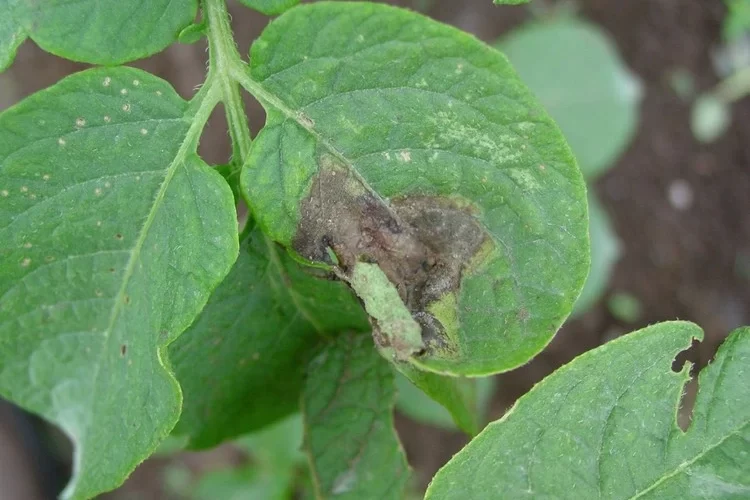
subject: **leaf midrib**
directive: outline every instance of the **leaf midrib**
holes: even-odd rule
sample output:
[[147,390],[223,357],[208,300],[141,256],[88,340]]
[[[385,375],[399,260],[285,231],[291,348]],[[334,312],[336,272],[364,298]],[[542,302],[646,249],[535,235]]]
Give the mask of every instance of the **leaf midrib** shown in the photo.
[[[123,274],[121,286],[113,298],[114,302],[107,326],[103,331],[104,337],[104,345],[100,358],[101,362],[97,363],[92,378],[94,386],[91,392],[90,408],[97,399],[98,378],[102,365],[106,364],[108,348],[112,330],[123,308],[125,295],[136,268],[144,244],[170,184],[175,174],[184,161],[202,131],[209,114],[218,102],[218,93],[212,85],[206,84],[189,104],[183,117],[183,119],[193,119],[178,150],[168,168],[165,177],[160,186],[148,215],[139,233],[134,246],[130,251],[130,255]],[[83,451],[84,436],[79,443],[79,449]],[[93,427],[92,419],[88,427]]]

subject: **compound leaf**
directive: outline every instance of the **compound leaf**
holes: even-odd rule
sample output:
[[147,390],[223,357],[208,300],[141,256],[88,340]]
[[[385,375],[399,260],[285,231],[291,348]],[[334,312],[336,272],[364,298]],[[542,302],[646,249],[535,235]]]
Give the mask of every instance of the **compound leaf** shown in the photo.
[[302,401],[305,430],[305,447],[308,453],[318,498],[363,499],[367,498],[390,499],[402,499],[409,476],[409,469],[393,426],[392,412],[395,398],[395,390],[392,367],[378,353],[368,335],[346,334],[340,336],[326,347],[310,364]]
[[170,359],[184,394],[183,413],[174,433],[189,435],[189,446],[203,448],[213,446],[224,440],[257,429],[298,410],[305,369],[322,337],[336,334],[344,330],[369,331],[366,315],[345,284],[319,278],[313,268],[303,268],[289,257],[285,251],[270,241],[256,227],[243,240],[239,257],[231,272],[214,293],[195,323],[170,346]]
[[277,15],[282,13],[299,3],[299,0],[240,0],[241,3],[266,15]]
[[[197,0],[158,0],[140,1],[104,0],[48,0],[40,1],[18,0],[0,0],[0,6],[4,19],[0,19],[0,70],[7,40],[15,40],[17,45],[27,35],[45,51],[71,60],[97,64],[114,65],[146,57],[162,50],[176,41],[180,32],[194,21],[197,13]],[[8,38],[3,24],[10,26],[10,33],[17,33],[15,38]]]
[[238,246],[233,196],[224,179],[195,156],[195,146],[210,109],[182,100],[167,83],[138,69],[118,68],[82,71],[25,100],[0,115],[0,395],[61,426],[75,444],[74,476],[64,496],[85,498],[116,487],[169,434],[179,415],[181,395],[176,381],[164,363],[164,347],[189,326],[236,258]]
[[272,22],[252,47],[249,72],[236,75],[266,106],[268,121],[254,143],[242,174],[242,188],[263,230],[308,260],[350,273],[361,260],[380,266],[422,329],[423,350],[409,338],[382,347],[407,346],[395,355],[430,370],[455,375],[479,375],[511,369],[527,361],[550,341],[581,289],[589,264],[585,188],[583,179],[559,130],[517,76],[503,55],[462,32],[401,9],[370,3],[319,2],[294,8]]
[[491,424],[437,474],[428,490],[426,499],[543,498],[645,498],[661,499],[684,498],[747,498],[750,493],[750,377],[750,328],[737,329],[719,350],[713,363],[703,370],[698,379],[699,391],[689,429],[684,433],[676,424],[679,401],[691,367],[687,363],[678,374],[671,369],[675,355],[703,336],[699,327],[682,321],[657,324],[618,339],[584,354],[545,379],[519,400],[503,419]]

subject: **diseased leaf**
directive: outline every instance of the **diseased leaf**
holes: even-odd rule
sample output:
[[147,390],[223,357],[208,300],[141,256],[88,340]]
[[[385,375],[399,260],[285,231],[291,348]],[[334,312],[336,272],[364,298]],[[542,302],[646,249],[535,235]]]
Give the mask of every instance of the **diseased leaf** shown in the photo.
[[[15,29],[21,29],[43,49],[55,55],[76,61],[107,65],[115,65],[142,58],[157,53],[176,41],[180,32],[194,21],[197,13],[197,0],[159,0],[137,1],[107,0],[48,0],[40,1],[18,0],[0,0],[0,9],[7,20],[0,20],[0,38],[3,32],[2,23],[15,19]],[[0,68],[2,68],[3,41],[0,39]],[[11,7],[1,8],[9,2]]]
[[714,362],[701,372],[698,382],[699,391],[689,429],[684,433],[676,424],[677,408],[685,382],[689,379],[689,363],[677,374],[671,368],[675,355],[703,336],[701,329],[688,322],[668,322],[645,328],[586,353],[545,379],[519,400],[503,419],[491,424],[437,474],[427,492],[426,499],[545,498],[669,499],[680,498],[747,498],[750,493],[750,374],[750,327],[736,330],[718,351]]
[[299,3],[299,0],[240,0],[241,3],[266,15],[277,15],[282,13]]
[[182,400],[177,382],[165,366],[163,349],[191,323],[237,256],[236,214],[231,192],[225,181],[195,155],[197,141],[210,109],[181,99],[167,83],[140,70],[119,68],[90,70],[73,75],[0,114],[0,395],[59,425],[75,443],[74,477],[66,490],[65,497],[89,497],[119,485],[138,463],[151,454],[176,423]]
[[519,5],[524,4],[529,2],[531,0],[493,0],[493,3],[499,5]]
[[21,24],[17,21],[13,12],[13,4],[16,0],[0,0],[0,72],[6,69],[12,63],[18,48],[21,44],[26,39],[26,35]]
[[313,262],[337,266],[350,275],[360,261],[377,264],[399,292],[401,299],[421,326],[425,351],[408,359],[420,367],[448,374],[479,375],[506,370],[524,363],[546,345],[569,312],[588,271],[588,232],[584,183],[562,135],[501,54],[465,34],[414,13],[376,3],[318,2],[293,9],[272,22],[252,47],[250,73],[236,75],[266,106],[268,121],[254,143],[242,174],[243,191],[261,226],[271,237]]
[[635,135],[642,93],[640,81],[625,65],[611,39],[595,25],[578,19],[562,18],[550,22],[529,24],[514,31],[501,40],[499,47],[509,58],[525,83],[532,89],[561,128],[575,154],[582,171],[587,178],[594,178],[613,165]]
[[297,410],[305,369],[322,337],[334,335],[344,330],[369,331],[367,317],[349,289],[342,283],[316,277],[317,270],[302,267],[291,259],[283,249],[268,241],[258,229],[253,229],[243,241],[240,256],[231,272],[214,293],[196,322],[170,346],[170,360],[184,393],[183,413],[174,433],[190,435],[190,446],[204,448],[216,445],[225,440],[262,427]]
[[318,498],[357,499],[402,499],[409,476],[408,465],[394,429],[392,413],[395,395],[393,374],[389,363],[381,358],[367,335],[348,334],[340,336],[326,347],[310,364],[302,401],[305,430],[305,447],[308,453]]

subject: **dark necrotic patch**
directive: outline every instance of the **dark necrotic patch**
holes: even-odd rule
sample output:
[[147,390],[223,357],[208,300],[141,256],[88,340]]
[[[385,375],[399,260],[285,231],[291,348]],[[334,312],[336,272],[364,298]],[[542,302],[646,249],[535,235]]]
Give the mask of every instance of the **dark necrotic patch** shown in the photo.
[[442,326],[426,310],[428,305],[446,295],[459,289],[463,267],[476,255],[488,238],[469,209],[460,206],[453,200],[431,196],[407,196],[387,201],[372,193],[356,175],[332,158],[324,155],[320,162],[321,169],[313,182],[310,195],[301,202],[301,219],[292,244],[294,250],[311,261],[326,262],[333,265],[330,250],[335,253],[339,265],[345,272],[357,262],[362,261],[377,263],[391,282],[395,284],[403,301],[423,328],[423,336],[432,343],[443,338]]

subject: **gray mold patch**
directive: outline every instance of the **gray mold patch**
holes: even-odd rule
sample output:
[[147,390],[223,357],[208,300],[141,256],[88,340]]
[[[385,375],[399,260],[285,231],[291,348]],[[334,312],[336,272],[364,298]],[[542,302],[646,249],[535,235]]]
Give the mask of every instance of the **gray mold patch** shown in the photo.
[[359,261],[377,263],[388,278],[396,287],[402,300],[422,327],[424,341],[430,347],[445,344],[445,335],[441,324],[427,310],[428,306],[449,293],[458,291],[463,269],[481,250],[488,237],[469,210],[461,207],[454,200],[430,196],[408,196],[388,201],[377,196],[350,170],[328,154],[320,157],[320,170],[313,182],[309,195],[301,203],[301,219],[292,244],[294,250],[307,259],[334,265],[330,255],[332,250],[345,276]]

